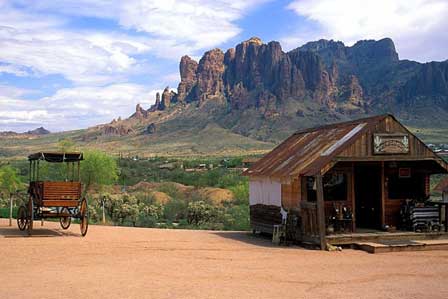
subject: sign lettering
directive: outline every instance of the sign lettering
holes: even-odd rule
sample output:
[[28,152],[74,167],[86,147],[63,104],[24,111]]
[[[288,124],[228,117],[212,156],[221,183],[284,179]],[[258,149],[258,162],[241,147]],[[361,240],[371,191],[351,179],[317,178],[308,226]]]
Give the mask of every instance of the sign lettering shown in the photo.
[[374,134],[374,154],[404,154],[409,153],[409,138],[407,134]]

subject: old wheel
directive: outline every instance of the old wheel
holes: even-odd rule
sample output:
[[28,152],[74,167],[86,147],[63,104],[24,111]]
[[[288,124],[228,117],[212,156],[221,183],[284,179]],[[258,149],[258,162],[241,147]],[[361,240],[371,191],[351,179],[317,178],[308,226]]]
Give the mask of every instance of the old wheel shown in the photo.
[[22,231],[26,229],[28,219],[27,218],[27,211],[26,207],[22,205],[19,209],[18,211],[17,218],[17,222],[18,228]]
[[[65,230],[69,228],[71,224],[71,217],[69,216],[63,216],[65,217],[60,217],[60,224],[62,228],[63,229]],[[61,212],[61,213],[68,214],[69,214],[69,210],[67,208],[63,208]]]
[[88,226],[88,209],[87,202],[85,198],[83,198],[80,205],[80,225],[81,235],[84,236],[87,234]]
[[27,229],[28,235],[32,235],[31,234],[33,228],[34,214],[34,203],[32,198],[30,198],[28,202],[27,223]]

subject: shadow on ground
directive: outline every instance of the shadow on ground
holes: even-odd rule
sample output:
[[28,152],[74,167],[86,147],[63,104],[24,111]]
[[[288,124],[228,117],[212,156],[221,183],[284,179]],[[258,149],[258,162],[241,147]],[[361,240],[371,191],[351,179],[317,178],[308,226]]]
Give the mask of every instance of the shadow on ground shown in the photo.
[[282,248],[293,247],[298,249],[302,249],[304,248],[294,245],[282,245],[280,246],[272,243],[272,236],[265,234],[253,234],[249,232],[212,232],[212,234],[225,238],[241,242],[252,245],[264,247],[275,248]]
[[46,227],[36,223],[35,222],[31,235],[28,235],[27,231],[20,231],[15,223],[12,224],[14,225],[10,226],[0,225],[0,237],[8,238],[12,238],[45,237],[51,237],[74,236],[80,236],[72,232],[55,229],[44,228]]

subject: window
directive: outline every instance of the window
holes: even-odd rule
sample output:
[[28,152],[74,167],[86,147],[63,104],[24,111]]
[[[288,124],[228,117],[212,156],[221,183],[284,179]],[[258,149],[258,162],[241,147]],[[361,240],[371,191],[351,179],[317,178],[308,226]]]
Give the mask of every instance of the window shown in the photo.
[[307,199],[307,201],[314,202],[317,200],[317,195],[315,186],[315,182],[314,177],[307,177],[306,180]]
[[347,200],[347,192],[348,188],[347,179],[347,175],[343,173],[334,172],[324,175],[323,179],[324,201],[343,201]]
[[425,198],[425,180],[424,175],[418,174],[409,173],[409,176],[405,175],[399,172],[392,172],[387,177],[388,199],[421,199]]

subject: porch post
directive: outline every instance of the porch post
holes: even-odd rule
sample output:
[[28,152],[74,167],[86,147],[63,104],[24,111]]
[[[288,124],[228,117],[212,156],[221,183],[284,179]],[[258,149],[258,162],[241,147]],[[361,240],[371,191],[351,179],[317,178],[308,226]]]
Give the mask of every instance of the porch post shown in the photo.
[[326,244],[325,219],[324,200],[323,189],[322,176],[323,175],[319,174],[315,176],[316,181],[317,205],[317,214],[318,222],[319,234],[319,238],[321,250],[326,250]]
[[383,160],[381,163],[381,224],[384,228],[385,222],[385,196],[385,164]]

